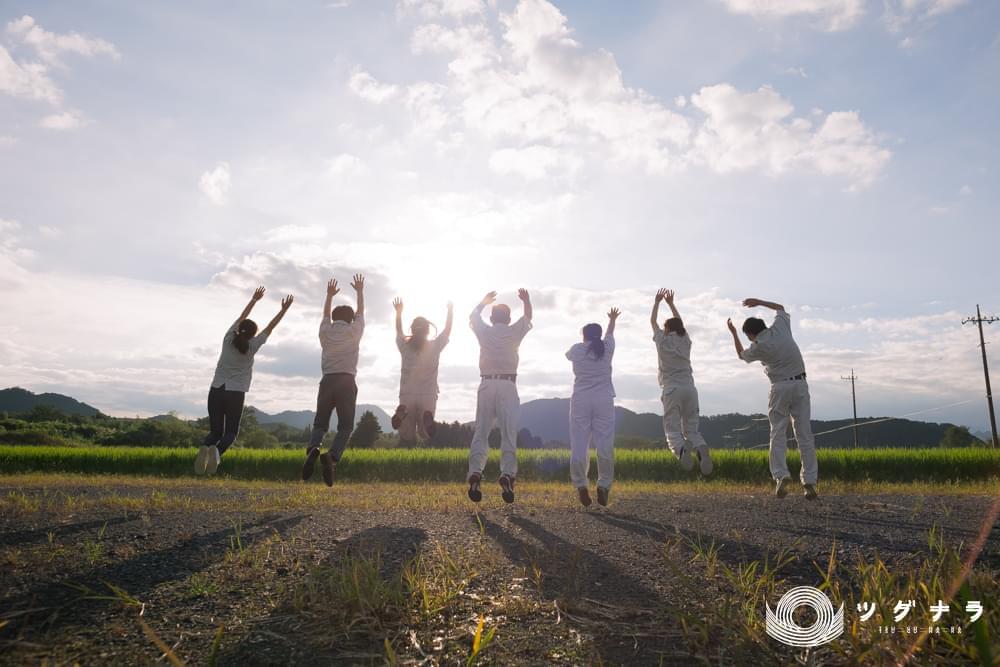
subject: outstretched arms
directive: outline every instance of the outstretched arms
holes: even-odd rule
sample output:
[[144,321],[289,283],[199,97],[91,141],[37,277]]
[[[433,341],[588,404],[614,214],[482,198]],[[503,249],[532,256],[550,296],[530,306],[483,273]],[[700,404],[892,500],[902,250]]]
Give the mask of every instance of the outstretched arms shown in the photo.
[[259,286],[254,292],[251,298],[237,319],[237,324],[247,318],[255,305],[263,296],[265,292],[265,288],[263,286]]
[[620,315],[620,310],[614,307],[608,312],[608,317],[609,321],[606,330],[606,336],[613,336],[616,324],[616,320]]
[[742,305],[749,308],[761,306],[777,311],[783,311],[785,310],[783,305],[775,302],[770,302],[755,298],[747,298],[743,300]]
[[354,275],[353,281],[351,285],[357,293],[357,300],[356,317],[363,317],[364,315],[365,304],[364,297],[364,275],[359,273]]
[[523,316],[526,321],[531,322],[533,313],[533,309],[528,291],[524,288],[520,288],[518,291],[518,297],[523,303]]
[[334,278],[328,281],[326,296],[323,309],[323,322],[329,322],[331,314],[332,299],[339,291],[337,282]]
[[733,338],[735,348],[738,358],[742,359],[743,357],[744,348],[738,334],[735,326],[730,317],[727,321],[727,326]]
[[441,336],[445,339],[450,338],[453,322],[453,311],[454,305],[450,300],[447,304],[447,314],[444,328],[441,333]]
[[662,288],[657,291],[651,313],[650,322],[654,334],[660,330],[658,323],[658,314],[660,302],[665,299],[668,292],[665,288]]
[[293,303],[293,295],[288,295],[281,301],[281,308],[279,311],[264,329],[262,333],[263,333],[265,337],[270,335]]
[[398,297],[393,299],[392,304],[395,311],[395,326],[397,339],[404,337],[402,320],[403,302]]
[[480,326],[485,326],[485,323],[482,319],[481,313],[484,308],[496,301],[497,291],[489,291],[476,306],[470,315],[470,326],[474,329],[476,329],[478,324]]
[[680,315],[674,303],[674,290],[665,290],[664,301],[666,302],[670,309],[673,317],[680,319]]

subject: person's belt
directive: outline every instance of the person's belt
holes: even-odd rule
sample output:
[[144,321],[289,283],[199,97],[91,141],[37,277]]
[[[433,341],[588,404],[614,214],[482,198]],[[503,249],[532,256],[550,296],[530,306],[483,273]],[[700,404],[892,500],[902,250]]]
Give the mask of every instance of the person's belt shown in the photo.
[[797,375],[786,379],[781,381],[793,381],[802,380],[806,379],[807,376],[805,372],[802,373]]
[[481,379],[499,379],[512,381],[516,381],[517,374],[485,374],[481,375]]

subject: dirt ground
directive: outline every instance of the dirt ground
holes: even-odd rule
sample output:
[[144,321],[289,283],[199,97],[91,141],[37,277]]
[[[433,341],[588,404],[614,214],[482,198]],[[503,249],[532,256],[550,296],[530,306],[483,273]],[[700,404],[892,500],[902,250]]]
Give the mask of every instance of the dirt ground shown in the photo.
[[[491,497],[478,510],[464,498],[464,488],[411,486],[415,500],[386,499],[382,508],[377,486],[337,488],[345,502],[291,500],[281,485],[228,487],[190,482],[158,488],[77,481],[60,487],[6,483],[0,482],[0,631],[0,664],[149,664],[174,660],[192,664],[466,664],[479,618],[495,634],[479,656],[484,664],[698,664],[679,615],[694,597],[720,595],[720,584],[695,566],[690,555],[713,544],[720,562],[732,568],[754,562],[773,562],[783,549],[793,555],[781,572],[783,585],[817,585],[833,550],[840,563],[863,563],[878,555],[891,568],[903,568],[930,553],[931,535],[955,547],[975,543],[993,500],[988,496],[905,494],[829,494],[812,503],[797,495],[780,500],[759,492],[683,493],[615,490],[610,508],[580,508],[572,493],[534,492],[528,484],[511,507]],[[1000,571],[1000,525],[991,526],[978,564]],[[385,582],[403,582],[406,599],[401,605]],[[447,496],[421,507],[420,494]]]

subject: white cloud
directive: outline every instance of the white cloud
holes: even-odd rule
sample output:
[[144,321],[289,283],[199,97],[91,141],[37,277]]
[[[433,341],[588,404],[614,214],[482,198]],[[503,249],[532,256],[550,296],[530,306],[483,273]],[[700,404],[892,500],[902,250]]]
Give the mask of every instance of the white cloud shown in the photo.
[[414,11],[426,17],[438,17],[442,16],[463,17],[468,15],[481,13],[484,9],[484,0],[401,0],[400,9],[404,11]]
[[268,230],[264,237],[265,242],[270,243],[293,241],[310,241],[322,239],[326,236],[326,230],[322,227],[318,225],[284,225]]
[[0,135],[0,147],[4,147],[11,146],[17,143],[18,139],[16,137],[9,135]]
[[48,75],[48,68],[40,63],[17,63],[5,47],[0,46],[0,91],[14,97],[27,99],[42,100],[54,105],[59,104],[62,99],[62,93]]
[[365,166],[361,159],[354,155],[344,153],[332,158],[328,163],[328,173],[336,177],[362,174],[365,170]]
[[814,20],[823,29],[831,31],[843,30],[852,27],[864,13],[864,0],[722,0],[731,12],[767,19],[781,19],[799,16]]
[[542,145],[534,145],[525,148],[517,149],[506,148],[496,151],[490,156],[489,165],[492,170],[499,174],[516,174],[530,180],[534,180],[546,178],[554,171],[572,173],[581,166],[580,160],[574,156],[564,154],[560,151],[551,147]]
[[328,8],[336,9],[340,9],[349,7],[351,3],[351,0],[335,0],[327,4]]
[[803,67],[788,67],[783,71],[787,74],[802,77],[800,78],[806,79],[809,77]]
[[219,205],[227,204],[232,185],[230,167],[228,162],[219,162],[212,170],[204,172],[201,176],[199,182],[199,188],[204,195],[214,204]]
[[361,70],[357,70],[350,77],[348,83],[349,88],[357,95],[365,100],[379,104],[396,96],[399,91],[399,86],[383,84],[376,79],[368,72]]
[[720,173],[759,167],[772,174],[780,174],[798,167],[812,168],[822,174],[846,176],[857,185],[868,185],[881,171],[892,155],[889,150],[880,146],[872,132],[862,122],[856,112],[834,112],[827,115],[817,129],[809,119],[793,116],[794,107],[769,86],[764,86],[754,92],[743,93],[727,83],[703,88],[691,98],[693,106],[705,113],[706,118],[696,134],[694,159],[706,163]]
[[960,187],[959,194],[963,196],[968,196],[974,193],[972,187],[967,184]]
[[46,115],[39,121],[38,125],[43,128],[57,130],[70,130],[79,128],[89,124],[78,111],[65,111],[60,113]]
[[26,45],[32,47],[43,61],[50,64],[59,64],[61,54],[72,53],[88,57],[106,55],[115,60],[121,60],[121,54],[113,44],[103,39],[87,37],[75,32],[59,34],[44,30],[31,16],[26,15],[7,23],[6,30],[8,35]]
[[50,239],[55,239],[61,237],[63,233],[60,229],[49,226],[43,225],[38,228],[39,234],[45,238]]

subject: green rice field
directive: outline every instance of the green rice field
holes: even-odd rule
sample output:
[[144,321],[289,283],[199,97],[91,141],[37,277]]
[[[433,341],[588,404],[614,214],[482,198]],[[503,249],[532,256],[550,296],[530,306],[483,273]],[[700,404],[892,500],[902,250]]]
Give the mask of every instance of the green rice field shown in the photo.
[[[940,483],[997,480],[1000,490],[1000,451],[983,448],[942,449],[819,450],[820,480],[901,483],[924,482]],[[137,475],[176,477],[193,476],[194,448],[0,446],[0,475],[32,472]],[[464,481],[467,469],[467,451],[458,449],[350,449],[337,467],[337,479],[348,481]],[[305,452],[295,450],[232,449],[223,458],[218,475],[237,479],[298,480]],[[615,478],[624,481],[689,482],[698,478],[697,472],[684,472],[672,454],[664,450],[622,450],[615,452]],[[768,479],[768,452],[763,450],[718,450],[711,452],[716,467],[710,479],[731,482],[757,482]],[[518,454],[519,466],[518,479],[529,481],[560,481],[568,479],[569,450],[521,450]],[[488,477],[497,471],[499,451],[492,450],[486,472]],[[799,468],[797,453],[789,452],[789,465],[794,476]],[[596,460],[592,465],[592,477],[596,470]]]

